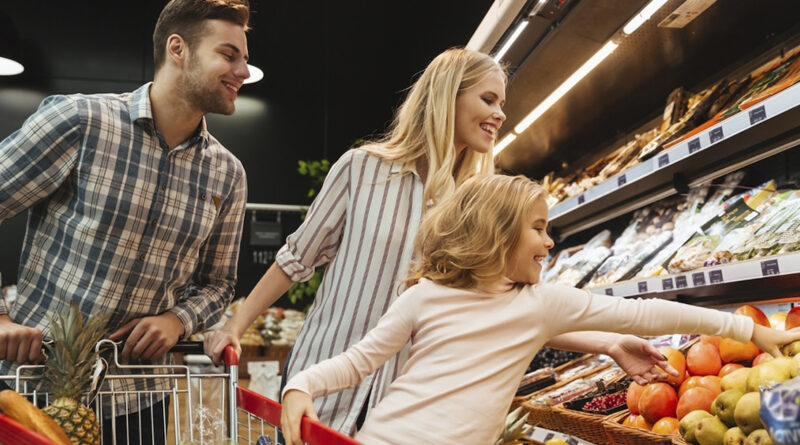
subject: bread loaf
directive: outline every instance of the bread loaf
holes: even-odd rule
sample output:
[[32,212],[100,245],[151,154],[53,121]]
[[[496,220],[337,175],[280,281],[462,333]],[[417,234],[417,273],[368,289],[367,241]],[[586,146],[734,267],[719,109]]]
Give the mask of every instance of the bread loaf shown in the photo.
[[4,390],[0,392],[0,409],[6,415],[28,428],[48,438],[61,445],[71,445],[71,441],[62,428],[48,415],[36,407],[24,397],[12,390]]

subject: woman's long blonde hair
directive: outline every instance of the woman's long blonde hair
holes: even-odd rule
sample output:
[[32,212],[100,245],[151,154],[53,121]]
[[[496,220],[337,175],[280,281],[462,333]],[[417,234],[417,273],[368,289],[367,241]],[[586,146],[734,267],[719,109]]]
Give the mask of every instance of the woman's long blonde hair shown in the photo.
[[425,277],[438,284],[463,289],[470,289],[496,283],[505,276],[508,257],[518,242],[522,227],[533,203],[546,197],[546,191],[542,186],[524,176],[488,175],[479,175],[465,181],[452,196],[445,199],[429,212],[422,222],[415,241],[415,255],[405,284],[407,288]]
[[493,72],[498,72],[506,79],[505,71],[489,55],[466,49],[452,48],[434,58],[410,89],[406,98],[395,114],[394,120],[387,135],[378,142],[360,147],[365,150],[390,161],[398,161],[404,164],[403,173],[413,170],[417,160],[426,157],[428,165],[424,194],[424,203],[436,203],[453,192],[456,187],[475,174],[492,172],[493,166],[492,152],[481,154],[465,149],[457,156],[454,143],[455,131],[455,107],[458,94],[480,82]]

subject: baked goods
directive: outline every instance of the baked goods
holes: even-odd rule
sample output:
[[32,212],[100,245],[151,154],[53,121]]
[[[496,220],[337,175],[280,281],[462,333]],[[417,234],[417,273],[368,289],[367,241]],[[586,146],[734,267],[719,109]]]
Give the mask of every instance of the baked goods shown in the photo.
[[49,416],[35,406],[23,396],[12,390],[4,390],[0,392],[0,409],[4,414],[18,422],[24,426],[62,445],[71,445],[71,441],[61,427]]

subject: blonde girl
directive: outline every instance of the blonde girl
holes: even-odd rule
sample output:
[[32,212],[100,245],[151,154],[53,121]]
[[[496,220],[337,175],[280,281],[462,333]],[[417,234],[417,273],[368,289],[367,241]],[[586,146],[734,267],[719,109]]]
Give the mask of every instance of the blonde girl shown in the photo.
[[294,376],[284,388],[282,426],[288,444],[299,444],[299,426],[302,415],[315,416],[312,398],[334,393],[359,383],[410,342],[409,357],[377,406],[370,411],[355,438],[369,445],[423,443],[468,445],[492,443],[499,434],[514,393],[532,357],[551,338],[571,331],[609,329],[630,334],[702,333],[730,337],[740,341],[753,341],[763,350],[780,356],[779,346],[800,338],[800,329],[786,332],[755,325],[750,318],[658,299],[634,300],[597,295],[570,287],[538,284],[542,261],[553,244],[546,232],[548,220],[544,189],[526,178],[495,175],[470,178],[452,195],[429,212],[414,243],[417,257],[407,278],[408,286],[364,339],[340,355],[321,362]]
[[[312,365],[342,352],[362,338],[386,311],[406,277],[413,250],[413,241],[424,213],[452,194],[457,187],[471,176],[488,174],[493,167],[492,150],[497,133],[505,118],[502,108],[505,98],[506,75],[488,55],[463,49],[450,49],[436,57],[414,83],[396,114],[393,125],[385,138],[345,153],[332,167],[318,196],[312,204],[304,222],[287,240],[276,259],[237,312],[222,329],[210,335],[205,342],[206,353],[217,363],[224,346],[232,345],[240,352],[239,338],[256,317],[285,293],[294,282],[308,280],[318,265],[329,263],[303,328],[287,362],[284,377],[291,376]],[[369,407],[376,405],[401,368],[407,354],[406,348],[352,388],[317,400],[317,412],[323,422],[347,434],[353,434]],[[610,353],[630,373],[640,379],[650,379],[663,374],[652,366],[665,361],[647,343],[633,337],[608,336],[588,346],[583,338],[559,338],[552,346]]]

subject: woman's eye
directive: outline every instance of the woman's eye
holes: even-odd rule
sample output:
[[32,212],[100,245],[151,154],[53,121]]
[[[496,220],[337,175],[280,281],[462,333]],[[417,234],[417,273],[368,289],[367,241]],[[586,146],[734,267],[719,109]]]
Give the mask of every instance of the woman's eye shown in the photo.
[[483,98],[483,101],[488,105],[492,105],[493,101],[491,99],[487,98]]

